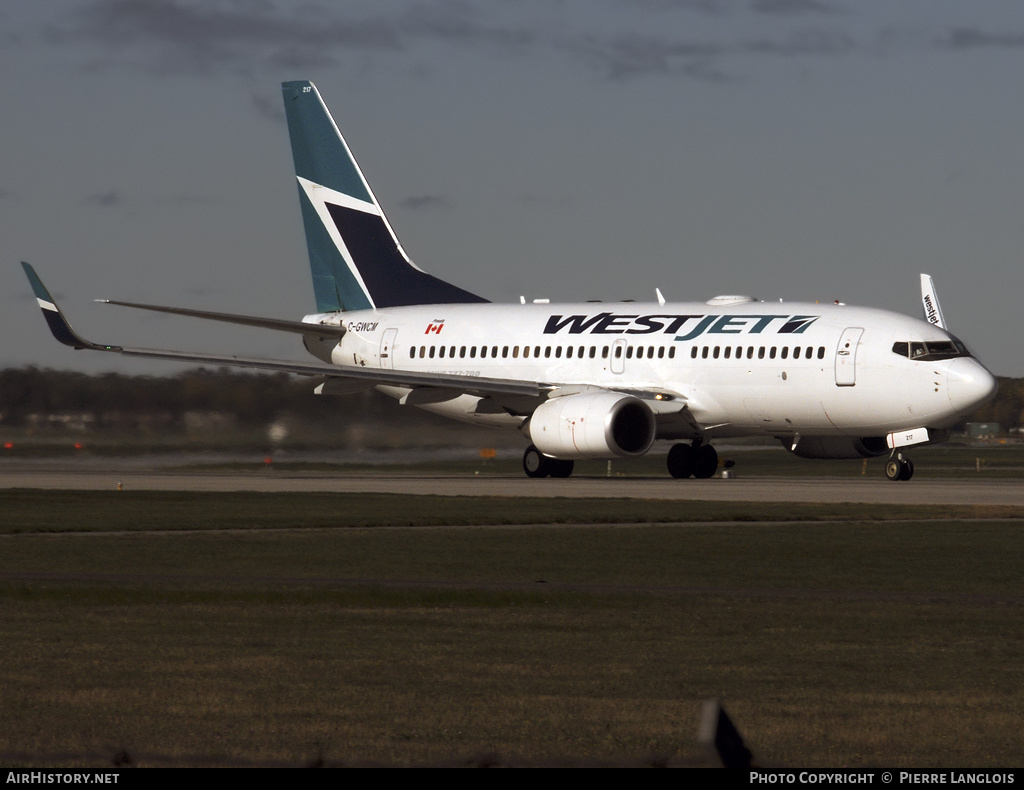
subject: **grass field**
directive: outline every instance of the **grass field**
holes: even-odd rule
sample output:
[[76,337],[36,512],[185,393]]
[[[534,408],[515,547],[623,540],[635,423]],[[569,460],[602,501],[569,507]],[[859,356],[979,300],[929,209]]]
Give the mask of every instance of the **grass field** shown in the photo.
[[696,763],[696,728],[702,700],[719,697],[761,762],[796,766],[1020,766],[1024,683],[1023,510],[775,505],[567,500],[509,500],[341,495],[8,491],[0,493],[0,757],[4,765],[93,763],[124,749],[140,764],[298,764],[318,758],[341,764],[455,764],[497,754],[506,763]]

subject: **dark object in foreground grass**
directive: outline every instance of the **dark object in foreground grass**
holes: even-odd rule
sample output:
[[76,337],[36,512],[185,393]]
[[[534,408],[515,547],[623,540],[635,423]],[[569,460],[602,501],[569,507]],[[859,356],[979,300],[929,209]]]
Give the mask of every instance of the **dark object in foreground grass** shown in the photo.
[[752,754],[743,741],[742,737],[718,700],[712,699],[703,703],[698,736],[699,743],[709,762],[720,762],[722,767],[749,770],[752,765]]

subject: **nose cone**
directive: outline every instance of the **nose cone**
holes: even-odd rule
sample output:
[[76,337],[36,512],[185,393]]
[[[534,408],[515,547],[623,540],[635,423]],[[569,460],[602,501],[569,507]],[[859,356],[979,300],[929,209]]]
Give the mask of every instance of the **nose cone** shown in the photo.
[[969,358],[960,358],[952,361],[947,370],[949,399],[953,408],[961,415],[966,415],[981,407],[997,394],[998,384],[994,376],[976,360]]

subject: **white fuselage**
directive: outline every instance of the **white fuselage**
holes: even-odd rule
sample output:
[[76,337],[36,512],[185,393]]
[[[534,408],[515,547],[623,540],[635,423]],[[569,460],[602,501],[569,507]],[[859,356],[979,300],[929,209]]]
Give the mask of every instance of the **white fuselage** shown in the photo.
[[[668,399],[648,401],[659,418],[658,439],[693,437],[693,431],[663,418],[685,406],[701,428],[701,437],[764,435],[878,436],[919,426],[941,429],[959,422],[993,392],[994,378],[977,360],[965,354],[953,358],[920,360],[894,351],[894,343],[950,342],[951,335],[921,320],[882,310],[829,304],[740,301],[731,304],[685,303],[599,303],[500,305],[430,305],[344,313],[336,318],[349,330],[330,353],[330,361],[342,367],[357,366],[630,391],[664,391]],[[480,408],[487,397],[440,391],[408,401],[436,413],[484,424],[519,425],[525,418],[510,409]],[[378,389],[399,398],[408,398],[412,388],[380,385]]]

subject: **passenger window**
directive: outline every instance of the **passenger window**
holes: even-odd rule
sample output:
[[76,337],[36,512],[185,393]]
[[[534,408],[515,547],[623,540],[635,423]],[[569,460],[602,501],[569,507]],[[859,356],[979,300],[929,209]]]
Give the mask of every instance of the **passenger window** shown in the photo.
[[429,358],[433,359],[435,356],[435,348],[436,347],[432,346],[429,349]]
[[788,357],[788,351],[789,351],[788,347],[783,347],[781,350],[781,358],[783,359],[787,359]]
[[698,347],[694,346],[691,349],[691,358],[696,359],[698,355]]
[[775,359],[777,350],[776,347],[771,347],[769,350],[769,358],[771,359]]
[[674,359],[675,355],[675,347],[673,346],[669,348],[669,357],[670,359]]
[[818,359],[824,359],[825,353],[825,348],[826,347],[823,346],[819,347],[817,355]]

